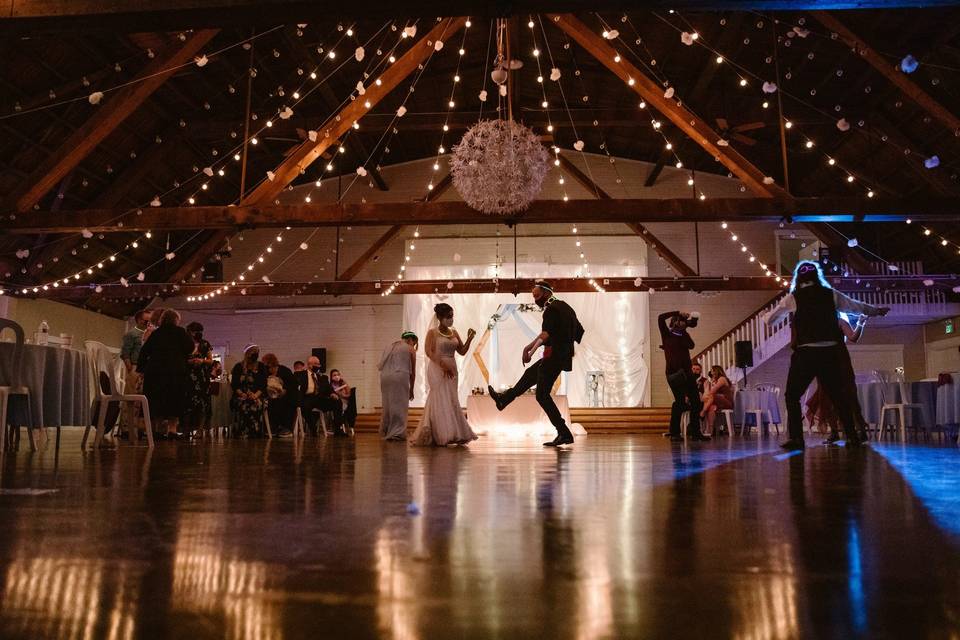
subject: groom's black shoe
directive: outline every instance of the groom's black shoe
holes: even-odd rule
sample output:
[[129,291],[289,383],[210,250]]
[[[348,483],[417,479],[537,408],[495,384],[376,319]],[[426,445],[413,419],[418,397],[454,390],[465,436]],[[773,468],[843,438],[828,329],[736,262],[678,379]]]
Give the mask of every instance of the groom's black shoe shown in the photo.
[[572,444],[574,443],[574,439],[571,433],[567,432],[566,434],[558,435],[553,441],[542,443],[546,446],[556,447],[558,446]]
[[498,411],[502,411],[507,405],[502,395],[498,392],[490,385],[488,385],[488,394],[494,401]]

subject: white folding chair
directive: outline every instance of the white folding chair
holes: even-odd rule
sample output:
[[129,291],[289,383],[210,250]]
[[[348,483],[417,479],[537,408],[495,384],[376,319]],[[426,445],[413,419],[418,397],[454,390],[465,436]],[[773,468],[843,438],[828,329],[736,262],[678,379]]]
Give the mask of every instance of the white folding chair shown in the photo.
[[265,406],[261,415],[261,416],[267,435],[268,439],[273,439],[273,434],[269,417],[269,416]]
[[[125,394],[121,391],[124,387],[119,359],[105,344],[94,341],[86,341],[85,346],[88,357],[94,369],[97,396],[94,403],[97,407],[96,418],[96,432],[94,447],[100,447],[104,434],[106,417],[110,403],[115,402],[121,404],[125,402],[137,403],[141,408],[149,447],[154,447],[153,432],[148,401],[145,395],[137,394]],[[130,443],[137,443],[139,439],[139,430],[135,421],[130,427]],[[85,449],[91,425],[87,423],[80,448]]]
[[305,437],[305,425],[303,415],[300,407],[297,407],[296,414],[293,426],[293,436],[296,438],[301,437]]
[[724,427],[728,434],[732,436],[735,432],[735,428],[733,416],[734,416],[734,411],[731,409],[720,410],[725,426]]
[[[9,400],[10,396],[23,396],[26,408],[28,433],[32,450],[36,450],[36,442],[32,422],[32,418],[30,406],[30,390],[22,384],[22,361],[25,338],[23,328],[17,323],[8,319],[0,318],[0,333],[7,328],[11,329],[15,336],[10,380],[8,385],[0,387],[0,437],[0,452],[4,451],[7,440],[7,428],[8,422]],[[20,424],[15,427],[18,439]],[[59,441],[59,426],[58,429],[58,443]]]
[[[775,428],[777,434],[779,435],[780,431],[780,423],[773,420],[772,412],[769,408],[747,407],[744,412],[744,422],[741,429],[742,436],[749,428],[746,422],[746,416],[751,415],[755,417],[758,433],[762,433],[763,419],[766,418],[767,423]],[[779,386],[767,383],[754,384],[754,390],[758,392],[770,392],[774,394],[775,401],[779,403],[780,390]]]
[[[900,392],[900,402],[887,404],[883,387],[881,387],[881,395],[884,399],[884,403],[881,407],[879,422],[880,420],[878,439],[882,439],[886,426],[886,416],[888,412],[892,413],[895,421],[894,426],[899,428],[900,434],[904,441],[906,440],[906,413],[909,411],[919,412],[922,422],[926,420],[926,410],[922,404],[910,402],[910,398],[909,385],[902,382],[898,384]],[[915,430],[919,431],[920,426],[912,426]],[[928,424],[922,427],[926,431]]]
[[681,414],[680,423],[680,431],[682,437],[686,437],[689,423],[690,419],[690,411],[686,410]]

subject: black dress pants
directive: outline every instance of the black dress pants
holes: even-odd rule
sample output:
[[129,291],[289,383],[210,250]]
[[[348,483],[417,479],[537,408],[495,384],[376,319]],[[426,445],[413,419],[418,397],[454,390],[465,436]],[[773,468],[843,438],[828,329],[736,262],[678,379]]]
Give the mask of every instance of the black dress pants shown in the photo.
[[332,430],[336,433],[342,429],[343,417],[343,409],[340,400],[327,397],[323,397],[316,395],[304,395],[302,403],[302,412],[308,427],[312,432],[317,433],[319,416],[318,412],[329,412],[333,414],[333,425],[331,425]]
[[803,440],[803,433],[801,399],[813,379],[817,378],[821,387],[833,405],[844,429],[847,439],[857,439],[850,394],[852,389],[849,380],[852,369],[849,364],[849,355],[844,344],[838,344],[825,347],[798,347],[792,354],[785,393],[785,403],[787,408],[789,437],[793,440]]
[[689,370],[682,369],[667,375],[667,381],[675,400],[671,408],[670,432],[671,436],[681,436],[681,419],[683,412],[689,410],[690,414],[687,430],[688,434],[700,434],[700,411],[702,406],[697,385],[696,376]]
[[563,367],[559,361],[554,362],[549,358],[544,358],[527,368],[515,386],[501,394],[505,404],[508,404],[532,387],[536,385],[536,398],[538,403],[542,408],[553,426],[557,429],[558,435],[572,435],[552,397],[551,392],[554,384],[563,371]]

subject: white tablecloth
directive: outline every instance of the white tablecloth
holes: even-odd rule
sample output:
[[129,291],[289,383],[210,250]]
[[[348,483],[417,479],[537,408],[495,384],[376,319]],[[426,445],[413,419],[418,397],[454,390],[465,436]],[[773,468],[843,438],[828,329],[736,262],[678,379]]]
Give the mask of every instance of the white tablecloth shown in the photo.
[[[923,423],[929,425],[934,417],[937,400],[937,383],[930,381],[917,381],[902,383],[881,383],[877,382],[857,384],[857,394],[864,418],[869,424],[877,424],[880,418],[880,411],[883,404],[894,404],[907,402],[920,404],[923,408],[922,415]],[[921,418],[916,411],[906,411],[906,425],[912,426],[915,420]],[[906,388],[909,397],[904,399],[901,389],[901,384]],[[892,420],[892,416],[888,413],[888,421]]]
[[[82,426],[88,423],[92,398],[91,385],[92,374],[86,353],[72,348],[25,344],[23,353],[21,381],[30,391],[31,426],[35,427]],[[10,382],[14,343],[0,342],[0,385],[6,385]],[[14,424],[26,425],[23,397],[11,396],[10,407]]]
[[936,424],[943,426],[957,426],[960,421],[960,374],[955,373],[951,375],[955,381],[951,384],[943,385],[938,387],[936,395]]
[[[488,396],[468,396],[467,401],[467,418],[473,430],[479,434],[493,436],[510,436],[514,437],[533,436],[539,437],[556,435],[556,430],[543,411],[533,394],[524,394],[513,402],[502,412],[498,411],[493,400]],[[586,432],[580,424],[571,424],[567,396],[560,395],[553,398],[565,421],[575,435],[585,435]]]
[[[760,409],[765,411],[769,410],[775,424],[782,424],[778,395],[771,391],[761,391],[745,389],[736,392],[734,406],[734,421],[738,424],[744,424],[746,412],[751,410]],[[767,415],[763,413],[763,422],[767,424]],[[753,419],[751,416],[751,425]]]

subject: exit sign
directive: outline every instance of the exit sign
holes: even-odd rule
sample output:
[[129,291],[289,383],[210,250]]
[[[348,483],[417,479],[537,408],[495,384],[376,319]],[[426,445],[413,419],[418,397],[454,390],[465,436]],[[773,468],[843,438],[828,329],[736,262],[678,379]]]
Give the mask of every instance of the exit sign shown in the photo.
[[945,322],[945,334],[952,334],[954,331],[954,327],[953,320],[951,319],[946,321]]

